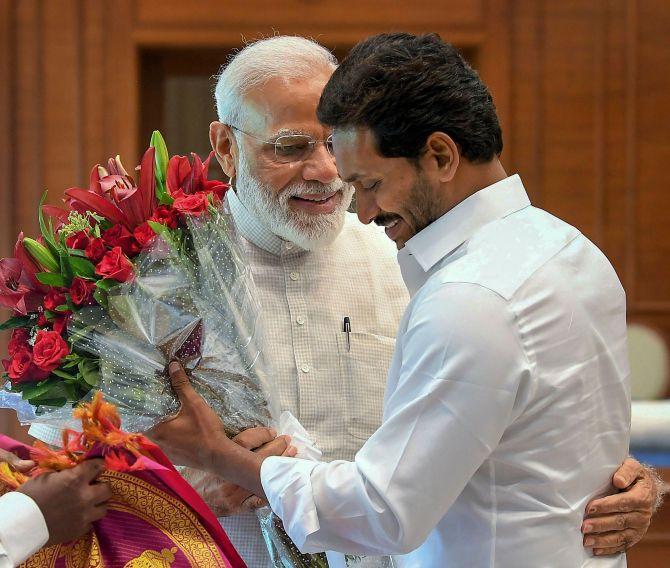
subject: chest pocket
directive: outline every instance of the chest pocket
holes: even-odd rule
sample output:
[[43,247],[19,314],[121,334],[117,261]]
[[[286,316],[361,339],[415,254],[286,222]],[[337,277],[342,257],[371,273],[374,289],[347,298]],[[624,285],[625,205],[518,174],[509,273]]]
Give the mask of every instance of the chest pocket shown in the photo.
[[348,350],[345,332],[338,332],[337,337],[339,363],[345,401],[345,419],[347,432],[355,438],[367,440],[381,423],[383,403],[387,374],[395,344],[394,338],[360,332],[350,332],[349,337],[350,346]]

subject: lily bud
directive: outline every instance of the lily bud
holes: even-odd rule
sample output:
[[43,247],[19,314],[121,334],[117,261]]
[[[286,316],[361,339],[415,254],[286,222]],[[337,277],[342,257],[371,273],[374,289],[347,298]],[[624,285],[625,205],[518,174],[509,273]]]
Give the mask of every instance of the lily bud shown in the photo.
[[165,141],[160,131],[155,130],[152,134],[150,143],[150,147],[155,148],[156,177],[161,185],[165,186],[169,157]]
[[35,240],[27,237],[22,241],[25,248],[29,255],[40,265],[46,270],[50,272],[60,272],[60,265],[52,253],[46,247]]

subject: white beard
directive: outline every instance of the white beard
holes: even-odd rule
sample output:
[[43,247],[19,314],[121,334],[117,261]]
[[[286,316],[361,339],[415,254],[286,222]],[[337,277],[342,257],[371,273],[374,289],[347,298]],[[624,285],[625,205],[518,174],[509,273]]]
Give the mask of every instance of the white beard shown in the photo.
[[[240,200],[257,219],[279,237],[295,244],[305,250],[316,250],[324,248],[335,240],[344,226],[345,214],[351,203],[354,191],[353,186],[343,183],[339,178],[328,184],[317,182],[303,182],[287,186],[277,196],[268,185],[256,179],[250,170],[242,152],[239,159],[237,181],[235,189]],[[342,195],[340,203],[334,212],[327,214],[311,214],[291,209],[288,202],[291,197],[306,194],[326,194],[341,190]]]

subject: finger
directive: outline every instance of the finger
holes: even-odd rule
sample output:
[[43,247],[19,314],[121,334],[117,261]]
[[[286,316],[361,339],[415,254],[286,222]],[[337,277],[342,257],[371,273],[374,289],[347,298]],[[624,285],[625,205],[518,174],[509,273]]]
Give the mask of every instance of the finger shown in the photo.
[[31,460],[24,460],[15,454],[11,452],[4,450],[0,450],[0,462],[6,462],[10,464],[14,469],[20,472],[27,472],[35,466],[35,462]]
[[637,479],[643,475],[643,467],[637,460],[628,457],[621,466],[615,473],[613,477],[613,485],[619,489],[624,489],[628,487]]
[[612,513],[623,513],[635,511],[639,510],[639,501],[628,492],[624,492],[593,500],[587,507],[586,517],[590,518],[596,515],[602,515]]
[[191,384],[189,379],[181,364],[176,361],[171,361],[168,367],[168,370],[172,387],[180,400],[183,401],[197,395]]
[[286,451],[289,446],[290,442],[290,436],[279,436],[279,437],[257,449],[255,452],[259,455],[264,457],[275,456],[280,456]]
[[612,548],[627,547],[636,542],[637,532],[630,529],[625,530],[599,534],[597,535],[589,535],[584,538],[584,546],[588,548]]
[[251,495],[250,497],[245,500],[242,506],[243,510],[248,511],[252,511],[267,505],[267,502],[255,495]]
[[261,427],[255,427],[243,431],[233,438],[233,441],[245,448],[250,450],[254,450],[275,439],[277,435],[275,430],[271,428]]
[[596,556],[603,556],[619,554],[626,550],[625,545],[620,547],[610,548],[597,548],[593,549],[593,554]]
[[294,446],[288,446],[284,453],[283,452],[282,457],[294,457],[298,454],[298,449]]
[[585,521],[582,526],[582,532],[585,534],[591,534],[608,532],[612,531],[623,530],[627,528],[642,529],[647,527],[649,520],[648,516],[643,513],[637,512],[632,512],[623,514],[607,515],[600,517],[592,517]]
[[104,460],[95,458],[97,459],[86,460],[72,470],[76,476],[80,478],[83,483],[91,483],[105,470]]
[[90,493],[91,500],[94,504],[98,505],[106,503],[112,496],[112,490],[110,485],[106,483],[99,482],[91,485],[91,495]]
[[91,508],[91,522],[94,522],[103,518],[107,513],[108,509],[107,504],[104,503]]

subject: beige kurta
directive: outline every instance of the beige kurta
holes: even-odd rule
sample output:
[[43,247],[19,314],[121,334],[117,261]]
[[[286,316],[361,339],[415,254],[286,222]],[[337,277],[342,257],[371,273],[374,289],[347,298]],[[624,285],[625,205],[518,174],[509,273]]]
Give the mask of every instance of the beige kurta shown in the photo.
[[[332,245],[321,251],[305,251],[279,238],[254,219],[234,194],[229,194],[229,204],[250,261],[262,304],[266,336],[265,351],[272,367],[283,410],[289,410],[299,419],[323,453],[323,460],[351,459],[380,423],[387,370],[391,359],[397,327],[409,298],[397,264],[395,246],[377,226],[363,226],[353,214],[348,213],[343,231]],[[246,514],[222,519],[222,523],[232,541],[250,568],[265,567],[269,562],[255,515]],[[351,323],[350,350],[343,330],[343,317],[349,317]]]

